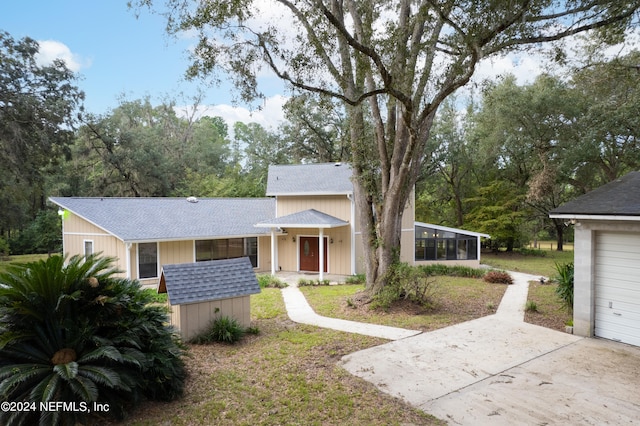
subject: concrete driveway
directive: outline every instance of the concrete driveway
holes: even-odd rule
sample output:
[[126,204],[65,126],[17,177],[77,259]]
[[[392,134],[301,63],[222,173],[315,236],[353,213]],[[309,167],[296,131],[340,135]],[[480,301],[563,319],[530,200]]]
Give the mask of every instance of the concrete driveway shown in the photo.
[[494,315],[396,341],[347,355],[341,360],[341,365],[353,374],[374,383],[378,388],[454,425],[603,425],[640,424],[640,348],[601,339],[583,338],[518,321],[512,321],[502,316]]

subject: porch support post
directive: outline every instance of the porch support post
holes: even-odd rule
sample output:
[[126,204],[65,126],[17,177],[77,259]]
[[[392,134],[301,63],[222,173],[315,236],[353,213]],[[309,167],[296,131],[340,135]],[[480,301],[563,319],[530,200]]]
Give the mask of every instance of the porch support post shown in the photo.
[[271,275],[275,275],[276,273],[276,264],[278,263],[278,259],[276,243],[275,228],[271,228]]
[[132,278],[131,269],[131,253],[132,243],[128,242],[125,243],[125,247],[126,253],[125,252],[126,272],[126,278],[130,279]]
[[319,280],[322,281],[324,276],[324,232],[323,228],[319,228]]

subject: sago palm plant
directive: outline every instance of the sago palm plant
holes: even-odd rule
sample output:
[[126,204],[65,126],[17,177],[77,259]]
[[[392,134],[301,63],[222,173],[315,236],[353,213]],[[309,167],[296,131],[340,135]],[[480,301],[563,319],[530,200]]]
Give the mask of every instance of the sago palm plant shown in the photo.
[[[169,400],[181,395],[185,376],[182,358],[184,349],[174,333],[165,326],[166,314],[161,307],[150,305],[150,295],[141,291],[138,282],[114,276],[118,271],[112,267],[112,260],[94,255],[87,258],[73,257],[65,264],[65,257],[54,256],[46,260],[19,266],[12,266],[0,276],[0,399],[4,401],[29,401],[37,410],[0,413],[0,424],[73,424],[86,420],[95,401],[109,408],[108,416],[122,419],[141,397]],[[39,411],[40,403],[57,402],[72,404],[74,409]]]

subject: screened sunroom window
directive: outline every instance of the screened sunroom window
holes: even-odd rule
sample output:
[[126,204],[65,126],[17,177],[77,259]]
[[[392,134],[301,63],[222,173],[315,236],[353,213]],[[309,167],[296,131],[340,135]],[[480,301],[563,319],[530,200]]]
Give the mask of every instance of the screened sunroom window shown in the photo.
[[473,260],[477,259],[477,237],[465,234],[449,231],[445,231],[434,228],[415,226],[415,261],[429,260],[434,261],[438,260],[442,261],[451,260]]

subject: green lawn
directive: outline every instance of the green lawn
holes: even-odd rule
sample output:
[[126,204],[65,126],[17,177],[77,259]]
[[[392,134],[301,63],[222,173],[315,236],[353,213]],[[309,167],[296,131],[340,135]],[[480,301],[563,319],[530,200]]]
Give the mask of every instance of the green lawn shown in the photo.
[[[341,357],[349,353],[384,343],[384,339],[363,336],[294,323],[288,318],[280,290],[266,287],[260,294],[251,296],[252,325],[260,330],[259,335],[248,335],[238,344],[189,345],[190,356],[186,360],[189,376],[182,399],[168,403],[146,401],[123,424],[143,425],[162,424],[189,425],[223,424],[236,425],[262,424],[266,425],[299,424],[335,425],[344,424],[391,425],[441,425],[445,423],[380,391],[372,384],[349,374],[336,365]],[[479,279],[435,277],[434,307],[425,309],[406,303],[393,307],[387,311],[371,310],[366,305],[355,308],[349,302],[363,287],[359,285],[305,287],[301,289],[316,312],[322,315],[414,329],[431,330],[493,313],[497,307],[507,286],[485,283]],[[554,274],[554,262],[572,261],[572,252],[549,252],[544,257],[502,254],[483,256],[483,262],[502,269],[516,270],[541,275]],[[537,302],[539,312],[534,315],[551,325],[550,318],[559,312],[555,304],[552,285],[532,288],[528,297]],[[26,262],[39,259],[45,256],[14,256],[10,262]],[[560,324],[568,316],[561,312]],[[8,263],[0,263],[0,270]]]
[[31,254],[29,255],[13,255],[9,257],[9,260],[0,260],[0,272],[4,272],[7,266],[13,263],[27,263],[40,260],[45,259],[49,256],[46,254]]
[[562,252],[547,250],[543,250],[544,256],[527,255],[523,255],[518,252],[506,253],[508,252],[488,253],[482,253],[481,260],[482,263],[497,269],[508,270],[550,277],[554,276],[557,272],[555,268],[555,262],[559,264],[573,262],[574,256],[573,250],[567,250]]
[[189,375],[183,399],[169,403],[145,402],[125,423],[129,425],[211,425],[347,425],[444,425],[441,421],[378,390],[374,385],[352,375],[336,365],[343,355],[387,342],[382,339],[297,324],[288,319],[280,289],[266,288],[259,294],[251,296],[252,324],[260,329],[260,334],[247,336],[236,345],[223,344],[189,345],[190,353],[187,363]]
[[371,310],[368,305],[355,307],[351,301],[356,293],[363,290],[363,285],[315,286],[306,286],[300,288],[310,304],[317,313],[324,316],[425,331],[432,330],[494,313],[506,289],[505,285],[487,283],[480,279],[439,276],[435,276],[432,283],[434,287],[432,302],[433,306],[429,308],[423,308],[407,302],[398,304],[387,311],[379,310]]

